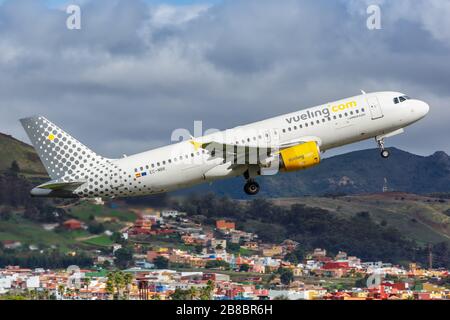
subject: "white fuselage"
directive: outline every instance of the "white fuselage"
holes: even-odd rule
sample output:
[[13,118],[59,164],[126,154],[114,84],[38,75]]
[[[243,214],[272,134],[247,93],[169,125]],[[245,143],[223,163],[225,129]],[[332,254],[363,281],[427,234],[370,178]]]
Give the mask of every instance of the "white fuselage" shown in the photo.
[[[306,139],[316,140],[322,152],[333,148],[371,138],[386,135],[409,125],[424,117],[428,112],[429,106],[422,101],[410,99],[395,104],[393,99],[404,95],[397,92],[376,92],[352,97],[242,126],[194,139],[203,142],[213,141],[241,146],[283,145]],[[111,196],[115,197],[152,194],[171,191],[218,179],[241,175],[245,166],[230,171],[225,168],[222,160],[210,156],[209,152],[201,148],[196,148],[190,140],[181,142],[119,159],[113,161],[117,173],[113,180],[114,188],[103,187],[97,186],[94,190],[83,185],[77,190],[80,196],[89,197],[100,196]]]

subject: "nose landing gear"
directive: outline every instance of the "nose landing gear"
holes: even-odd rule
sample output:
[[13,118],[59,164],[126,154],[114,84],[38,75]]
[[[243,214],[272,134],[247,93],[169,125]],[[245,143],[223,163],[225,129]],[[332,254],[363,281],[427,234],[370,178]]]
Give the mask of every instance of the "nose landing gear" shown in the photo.
[[386,149],[385,150],[385,145],[384,138],[380,139],[376,138],[376,141],[381,151],[381,157],[385,159],[389,158],[390,156],[390,151]]
[[390,152],[387,150],[382,150],[381,154],[382,158],[386,159],[390,157]]

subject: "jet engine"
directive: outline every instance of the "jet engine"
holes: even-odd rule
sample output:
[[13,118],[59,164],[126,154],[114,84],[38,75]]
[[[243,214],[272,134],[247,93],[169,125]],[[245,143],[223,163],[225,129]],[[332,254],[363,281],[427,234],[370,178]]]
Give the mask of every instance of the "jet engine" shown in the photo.
[[280,169],[290,172],[290,171],[294,171],[306,169],[314,166],[320,163],[320,151],[319,147],[315,141],[312,141],[301,144],[285,149],[284,149],[279,152],[280,158]]

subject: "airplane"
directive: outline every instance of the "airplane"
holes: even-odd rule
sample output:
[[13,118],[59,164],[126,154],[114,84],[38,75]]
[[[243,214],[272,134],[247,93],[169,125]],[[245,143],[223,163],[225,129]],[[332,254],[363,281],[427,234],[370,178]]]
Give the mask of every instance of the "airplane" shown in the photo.
[[242,175],[245,179],[244,192],[251,196],[256,195],[261,189],[255,178],[259,176],[307,169],[321,163],[321,153],[334,148],[368,139],[374,138],[381,152],[381,158],[389,158],[390,152],[385,147],[385,139],[403,133],[405,128],[425,117],[430,109],[427,103],[398,92],[381,92],[367,93],[361,90],[360,95],[275,117],[269,119],[187,140],[141,153],[116,159],[111,159],[100,156],[41,115],[20,120],[28,136],[52,180],[33,188],[30,193],[35,197],[80,198],[115,198],[148,195],[169,192],[199,184]]

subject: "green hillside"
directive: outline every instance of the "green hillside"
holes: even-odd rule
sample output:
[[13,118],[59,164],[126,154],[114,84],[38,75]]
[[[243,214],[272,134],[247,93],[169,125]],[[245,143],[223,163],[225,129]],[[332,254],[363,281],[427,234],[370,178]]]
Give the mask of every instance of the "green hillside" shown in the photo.
[[31,146],[20,141],[10,136],[0,133],[0,172],[7,170],[11,167],[11,165],[14,160],[18,163],[22,173],[27,174],[39,176],[46,176],[47,174],[35,151]]
[[289,206],[293,204],[303,204],[310,207],[316,207],[324,209],[334,213],[340,217],[349,218],[360,212],[368,212],[375,222],[387,226],[393,227],[400,231],[403,236],[416,241],[422,245],[429,243],[450,242],[450,216],[446,214],[450,209],[450,201],[446,201],[439,199],[411,194],[395,193],[386,193],[384,194],[378,194],[360,195],[330,198],[320,197],[286,198],[272,200],[274,204],[285,206]]
[[[25,245],[36,245],[40,248],[48,248],[55,245],[64,251],[78,248],[85,249],[108,246],[113,244],[109,237],[103,234],[96,234],[92,233],[87,230],[80,230],[70,231],[59,228],[49,231],[44,228],[44,222],[32,220],[26,217],[25,208],[13,208],[4,206],[0,206],[0,213],[9,212],[8,218],[5,218],[4,214],[0,214],[0,241],[9,240],[19,241]],[[102,206],[93,204],[87,201],[81,201],[71,205],[58,206],[65,211],[63,220],[71,218],[78,219],[83,222],[88,226],[94,223],[101,223],[105,230],[118,231],[130,225],[130,222],[136,220],[136,214],[126,209],[112,209],[107,206]],[[107,221],[111,217],[114,221]]]

